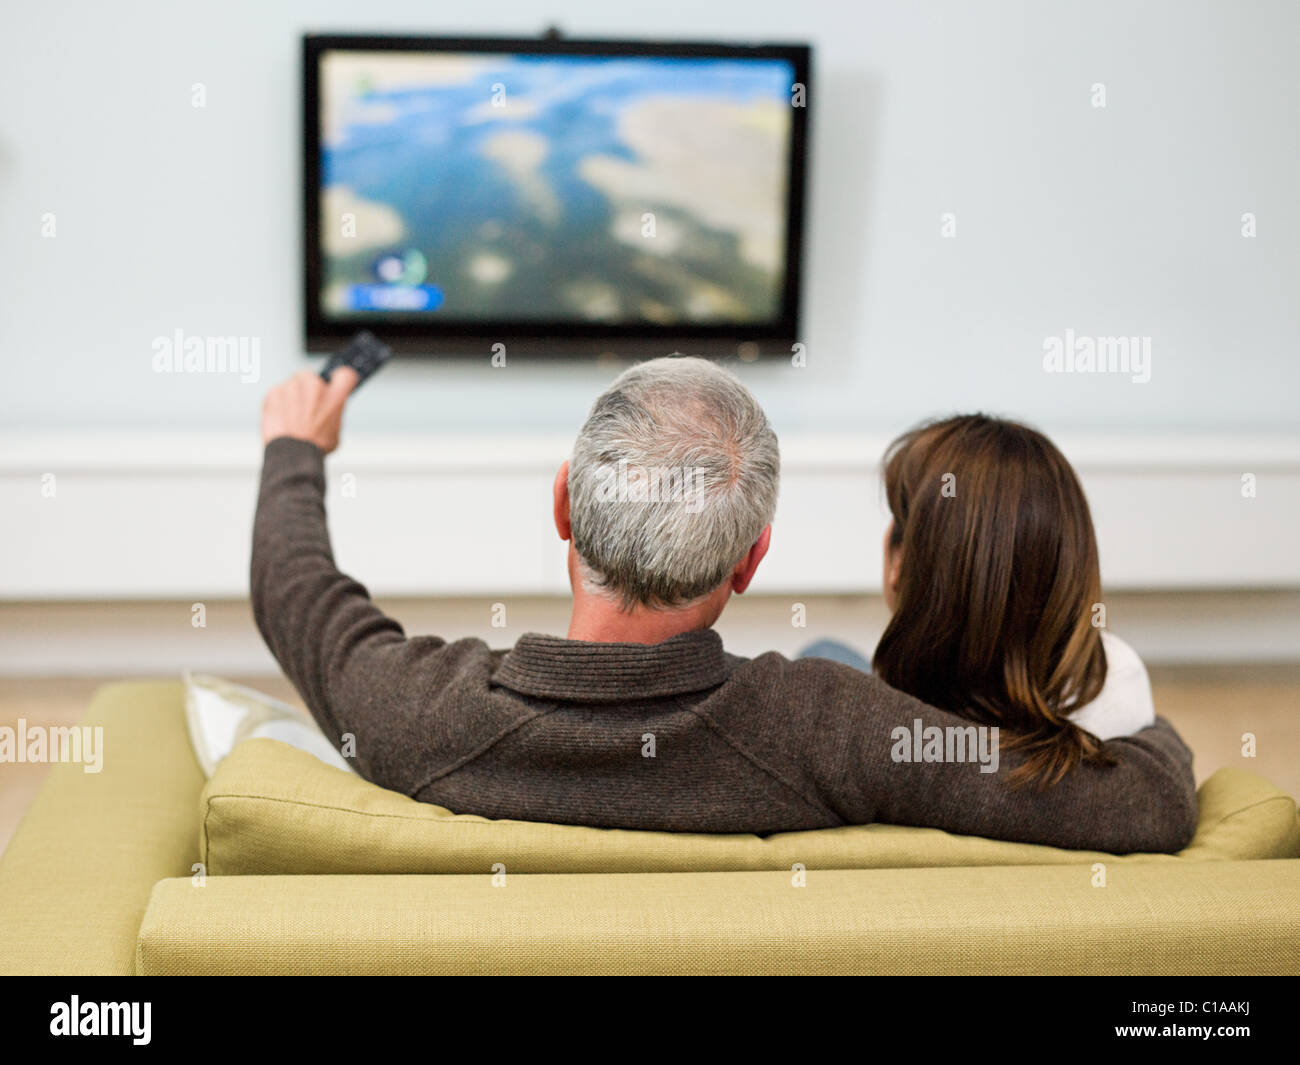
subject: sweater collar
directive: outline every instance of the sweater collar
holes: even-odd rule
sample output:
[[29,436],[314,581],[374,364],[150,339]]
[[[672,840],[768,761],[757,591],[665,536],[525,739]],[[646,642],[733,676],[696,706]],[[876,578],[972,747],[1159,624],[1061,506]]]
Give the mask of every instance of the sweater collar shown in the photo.
[[575,641],[537,633],[526,633],[504,657],[493,678],[494,683],[525,695],[566,701],[612,703],[675,695],[715,688],[726,679],[728,668],[720,637],[711,629],[683,633],[655,645]]

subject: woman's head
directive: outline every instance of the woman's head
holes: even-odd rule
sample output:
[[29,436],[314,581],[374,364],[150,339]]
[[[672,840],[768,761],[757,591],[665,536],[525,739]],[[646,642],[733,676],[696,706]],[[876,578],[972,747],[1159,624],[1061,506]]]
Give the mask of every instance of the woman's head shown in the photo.
[[1006,744],[1026,750],[1026,762],[1011,779],[1052,784],[1082,761],[1108,761],[1096,739],[1069,722],[1067,714],[1095,698],[1105,681],[1106,659],[1093,615],[1101,596],[1098,554],[1088,506],[1077,476],[1058,449],[1044,435],[1017,423],[982,415],[966,415],[925,424],[897,438],[885,455],[884,484],[893,521],[885,543],[885,596],[894,614],[877,648],[872,668],[888,683],[931,704],[1006,730]]

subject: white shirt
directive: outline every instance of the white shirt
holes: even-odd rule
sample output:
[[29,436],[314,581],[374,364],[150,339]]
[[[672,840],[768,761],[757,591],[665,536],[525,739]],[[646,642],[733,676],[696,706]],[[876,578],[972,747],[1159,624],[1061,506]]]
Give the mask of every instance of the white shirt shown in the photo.
[[1115,737],[1131,735],[1155,723],[1155,712],[1149,676],[1142,660],[1128,644],[1104,629],[1101,636],[1107,659],[1108,669],[1103,688],[1096,699],[1069,715],[1072,722],[1104,741]]

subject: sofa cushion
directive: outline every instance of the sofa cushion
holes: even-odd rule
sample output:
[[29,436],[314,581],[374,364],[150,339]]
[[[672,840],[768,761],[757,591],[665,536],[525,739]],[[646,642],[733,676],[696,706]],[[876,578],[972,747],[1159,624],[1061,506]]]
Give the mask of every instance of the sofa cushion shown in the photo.
[[488,872],[500,864],[510,873],[745,871],[793,868],[846,869],[1061,864],[1101,861],[1243,860],[1300,856],[1300,833],[1294,800],[1255,774],[1239,769],[1218,770],[1200,789],[1200,821],[1193,842],[1178,855],[1110,855],[954,835],[940,830],[875,824],[758,836],[750,834],[718,835],[635,831],[488,819],[419,802],[321,762],[310,754],[270,739],[251,739],[237,746],[208,782],[200,801],[200,853],[210,875],[382,873],[440,874]]
[[[1295,975],[1300,951],[1300,861],[1134,863],[1110,871],[1105,890],[1096,890],[1090,866],[811,870],[795,891],[790,871],[668,874],[530,875],[501,879],[487,875],[211,877],[199,891],[186,878],[158,882],[139,931],[136,971],[142,975],[819,975],[846,974],[907,975]],[[1080,1014],[1084,1022],[1100,1028],[1102,1019]]]

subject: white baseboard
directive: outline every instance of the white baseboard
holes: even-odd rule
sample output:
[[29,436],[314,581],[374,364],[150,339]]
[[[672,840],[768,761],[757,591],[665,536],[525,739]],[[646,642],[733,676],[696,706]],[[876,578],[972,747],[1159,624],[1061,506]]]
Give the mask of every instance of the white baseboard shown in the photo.
[[[193,602],[57,602],[0,604],[0,676],[176,676],[184,669],[230,675],[253,676],[277,672],[278,668],[261,642],[246,602],[205,601],[203,628],[193,626]],[[1300,591],[1269,592],[1121,593],[1107,599],[1109,627],[1134,645],[1150,665],[1300,661]],[[718,626],[729,651],[750,657],[772,649],[792,656],[814,639],[833,636],[870,654],[888,616],[880,597],[794,597],[746,595],[732,600]],[[495,647],[510,647],[524,631],[565,635],[570,601],[562,597],[503,597],[380,601],[410,634],[433,633],[449,639],[476,635]],[[793,607],[801,603],[808,623],[803,629],[792,626]],[[493,628],[494,604],[503,603],[505,627]]]
[[[239,599],[246,595],[249,542],[260,458],[257,443],[241,434],[0,435],[0,513],[4,514],[4,549],[0,554],[0,601]],[[374,437],[349,440],[329,464],[329,507],[339,565],[381,595],[395,597],[565,595],[564,547],[551,528],[550,480],[572,444],[568,437],[493,437]],[[1107,595],[1123,591],[1300,588],[1300,437],[1092,436],[1060,440],[1084,480],[1097,526]],[[886,524],[877,471],[883,437],[808,437],[783,440],[783,485],[771,551],[754,586],[758,594],[805,597],[879,592],[879,542]],[[1242,476],[1255,476],[1255,496],[1242,496]],[[342,492],[346,477],[356,495]]]

